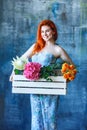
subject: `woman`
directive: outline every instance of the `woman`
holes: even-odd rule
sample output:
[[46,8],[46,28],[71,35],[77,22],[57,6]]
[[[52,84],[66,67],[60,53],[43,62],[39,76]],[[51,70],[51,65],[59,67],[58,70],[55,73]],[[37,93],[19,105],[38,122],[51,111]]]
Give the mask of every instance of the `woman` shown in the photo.
[[[54,42],[56,41],[58,36],[56,27],[54,23],[50,20],[44,20],[39,24],[37,32],[37,39],[36,43],[31,46],[22,56],[23,57],[31,58],[32,60],[32,62],[37,62],[41,64],[46,66],[56,61],[57,58],[61,58],[62,60],[67,62],[71,64],[73,64],[72,60],[70,58],[63,48],[62,48]],[[58,100],[59,96],[51,95],[47,95],[31,94],[30,97],[31,103],[32,121],[32,126],[31,124],[32,130],[58,130],[57,123],[57,118],[58,104]],[[11,74],[10,80],[12,80],[12,76]]]

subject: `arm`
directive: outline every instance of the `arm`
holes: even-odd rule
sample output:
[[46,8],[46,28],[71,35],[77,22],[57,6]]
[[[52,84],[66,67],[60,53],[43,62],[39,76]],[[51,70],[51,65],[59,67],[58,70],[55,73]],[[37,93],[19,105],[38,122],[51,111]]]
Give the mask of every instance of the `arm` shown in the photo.
[[32,55],[33,49],[35,45],[34,43],[33,45],[20,57],[25,58],[30,58]]
[[64,49],[58,46],[58,49],[59,57],[64,61],[74,65],[73,61],[71,59],[67,53]]

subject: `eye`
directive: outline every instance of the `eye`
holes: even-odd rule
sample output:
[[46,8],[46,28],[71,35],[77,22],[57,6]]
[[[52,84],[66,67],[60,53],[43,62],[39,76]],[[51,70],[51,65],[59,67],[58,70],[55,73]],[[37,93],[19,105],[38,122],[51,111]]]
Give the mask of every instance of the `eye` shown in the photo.
[[47,30],[45,31],[47,32],[51,32],[53,30],[49,29]]
[[45,31],[47,32],[51,31],[49,30]]
[[43,29],[42,31],[41,29],[41,33],[44,33]]

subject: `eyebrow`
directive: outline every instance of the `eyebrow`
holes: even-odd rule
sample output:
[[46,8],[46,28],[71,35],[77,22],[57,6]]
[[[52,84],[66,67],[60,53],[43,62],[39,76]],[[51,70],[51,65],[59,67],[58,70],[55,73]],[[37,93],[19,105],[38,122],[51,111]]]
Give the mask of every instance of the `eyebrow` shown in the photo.
[[[49,28],[47,29],[45,30],[52,30]],[[42,28],[41,31],[43,31]]]

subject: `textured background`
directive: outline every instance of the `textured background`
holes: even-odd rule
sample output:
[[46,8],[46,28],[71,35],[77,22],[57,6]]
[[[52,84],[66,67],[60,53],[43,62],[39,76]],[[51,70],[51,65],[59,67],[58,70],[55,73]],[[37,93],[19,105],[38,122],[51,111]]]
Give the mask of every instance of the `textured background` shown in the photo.
[[71,57],[75,64],[79,66],[79,72],[77,75],[76,79],[68,85],[68,92],[66,96],[60,96],[60,102],[58,112],[58,130],[87,130],[87,89],[87,55],[86,57],[87,49],[87,0],[60,0],[5,0],[0,0],[0,130],[30,130],[30,117],[31,119],[30,108],[29,95],[17,94],[12,94],[11,89],[12,91],[12,87],[10,82],[9,81],[9,76],[11,72],[12,68],[11,63],[12,58],[16,56],[16,55],[21,56],[29,47],[36,39],[36,33],[38,24],[41,20],[45,19],[49,19],[53,20],[56,24],[59,33],[59,37],[57,41],[68,53]]

